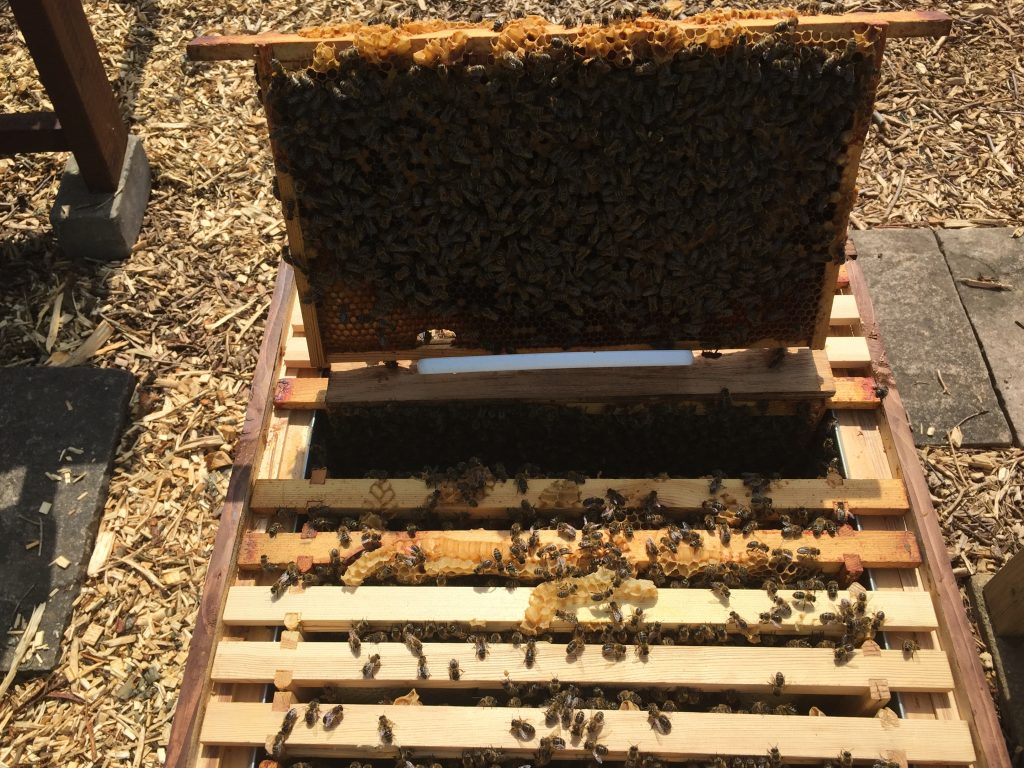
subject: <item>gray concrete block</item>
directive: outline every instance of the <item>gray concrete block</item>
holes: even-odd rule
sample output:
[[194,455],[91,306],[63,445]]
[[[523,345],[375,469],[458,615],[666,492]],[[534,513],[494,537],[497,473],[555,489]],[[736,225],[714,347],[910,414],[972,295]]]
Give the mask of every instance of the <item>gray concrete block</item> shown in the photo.
[[[962,302],[990,367],[994,383],[1019,444],[1024,437],[1024,329],[1015,322],[1024,323],[1024,239],[1011,237],[1013,230],[1009,228],[977,228],[957,230],[939,230],[937,234]],[[959,282],[962,278],[976,278],[981,274],[1014,286],[1012,291],[994,291],[966,286]]]
[[[1024,745],[1024,638],[1010,638],[998,637],[995,633],[984,597],[984,587],[992,578],[994,574],[976,574],[966,583],[967,591],[980,636],[984,640],[991,658],[991,668],[995,676],[996,687],[999,698],[1001,721],[1016,743]],[[982,657],[983,667],[989,667],[989,659]],[[1013,751],[1011,742],[1010,749],[1012,755]]]
[[87,189],[73,155],[68,160],[50,218],[59,246],[71,257],[102,261],[120,260],[128,257],[140,231],[150,191],[150,168],[140,139],[130,134],[118,189],[115,193],[92,193]]
[[[18,637],[6,633],[18,614],[27,618],[36,604],[47,602],[40,626],[47,648],[25,660],[18,669],[23,672],[41,672],[53,669],[60,655],[63,635],[84,577],[105,503],[113,459],[122,433],[135,380],[127,371],[87,368],[0,368],[0,595],[0,671],[8,669]],[[66,568],[53,562],[59,558],[67,559]]]
[[[947,431],[963,419],[985,409],[986,414],[969,420],[961,427],[965,445],[1003,446],[1011,444],[1011,434],[989,379],[988,370],[934,234],[930,229],[888,229],[853,232],[859,263],[867,279],[889,359],[918,444],[945,444]],[[938,378],[938,371],[950,392],[946,395]],[[932,436],[926,435],[929,427],[936,428]]]

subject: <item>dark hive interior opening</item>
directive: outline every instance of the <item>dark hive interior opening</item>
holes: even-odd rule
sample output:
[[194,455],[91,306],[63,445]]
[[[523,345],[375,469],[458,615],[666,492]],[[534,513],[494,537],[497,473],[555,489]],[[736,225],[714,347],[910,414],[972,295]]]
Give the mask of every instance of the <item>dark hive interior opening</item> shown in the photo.
[[720,471],[733,478],[750,472],[794,478],[823,476],[835,457],[829,418],[816,423],[809,413],[793,415],[768,415],[758,407],[721,403],[699,410],[692,405],[648,404],[587,407],[522,403],[494,404],[448,403],[444,404],[333,408],[315,429],[312,465],[327,467],[331,477],[364,477],[370,472],[386,471],[391,477],[417,475],[430,467],[441,472],[474,458],[489,467],[503,466],[510,476],[527,466],[534,477],[563,477],[577,472],[592,477],[652,477],[663,473],[675,477],[696,477]]
[[810,343],[829,262],[841,260],[853,185],[844,185],[873,106],[877,40],[865,35],[823,40],[781,25],[778,31],[755,35],[727,23],[698,33],[653,18],[590,28],[566,41],[549,32],[544,21],[525,19],[510,24],[483,48],[455,35],[415,51],[401,30],[357,27],[351,48],[321,48],[309,70],[267,72],[266,100],[279,169],[294,178],[295,198],[284,200],[288,216],[299,218],[306,247],[304,270],[327,351],[414,348],[417,334],[428,328],[451,328],[459,343],[497,351],[546,346],[682,343],[702,348]]

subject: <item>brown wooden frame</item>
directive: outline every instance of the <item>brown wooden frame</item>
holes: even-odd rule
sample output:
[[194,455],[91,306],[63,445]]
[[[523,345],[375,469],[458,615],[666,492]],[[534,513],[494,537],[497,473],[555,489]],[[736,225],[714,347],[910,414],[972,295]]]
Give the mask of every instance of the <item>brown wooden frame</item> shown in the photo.
[[128,131],[109,83],[80,0],[10,0],[10,5],[56,113],[33,113],[0,115],[0,153],[39,152],[70,150],[74,155],[87,188],[92,192],[111,193],[118,189],[128,138]]

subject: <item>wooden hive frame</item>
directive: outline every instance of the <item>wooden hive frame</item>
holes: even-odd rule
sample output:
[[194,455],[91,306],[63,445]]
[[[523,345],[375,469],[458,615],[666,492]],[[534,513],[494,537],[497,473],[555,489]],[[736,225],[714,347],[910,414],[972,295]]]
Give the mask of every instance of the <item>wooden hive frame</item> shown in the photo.
[[[522,618],[532,588],[483,592],[470,587],[381,586],[296,588],[272,601],[260,559],[276,564],[296,562],[303,571],[328,559],[338,537],[304,532],[267,535],[270,513],[283,508],[294,521],[310,507],[385,508],[398,515],[421,505],[429,490],[421,481],[330,478],[306,471],[314,414],[329,402],[331,389],[365,403],[346,388],[366,378],[360,362],[335,365],[333,382],[312,361],[294,272],[281,266],[187,664],[168,747],[167,766],[248,766],[279,727],[284,712],[325,685],[362,691],[370,702],[384,689],[450,691],[452,705],[412,707],[346,703],[344,723],[333,731],[298,724],[287,744],[289,757],[391,758],[397,750],[380,745],[376,720],[383,714],[393,721],[402,745],[421,755],[458,757],[465,749],[492,747],[513,755],[533,752],[509,734],[510,709],[456,706],[467,691],[498,689],[506,676],[518,682],[571,681],[765,693],[767,670],[783,671],[791,697],[826,696],[834,703],[832,717],[673,713],[671,734],[654,734],[643,712],[606,712],[609,760],[621,760],[632,744],[667,761],[708,759],[720,754],[758,756],[777,745],[785,762],[823,762],[849,748],[859,763],[886,758],[901,764],[1009,767],[1009,760],[898,393],[893,383],[863,277],[854,261],[838,270],[824,354],[806,358],[825,366],[833,387],[816,392],[835,413],[847,479],[778,481],[771,490],[774,507],[830,511],[840,504],[857,515],[861,528],[818,539],[822,568],[848,584],[868,573],[871,609],[886,611],[884,634],[891,651],[867,643],[849,663],[837,667],[828,649],[744,646],[655,646],[647,663],[604,660],[599,648],[588,648],[578,662],[567,663],[563,646],[540,644],[534,666],[525,667],[521,649],[496,643],[482,662],[467,642],[424,643],[433,676],[419,680],[415,662],[402,643],[380,643],[374,650],[384,662],[375,680],[364,679],[361,664],[344,642],[316,638],[319,633],[345,631],[360,619],[382,627],[409,621],[469,622],[486,631],[514,628]],[[727,607],[703,589],[663,590],[646,610],[647,619],[667,625],[726,624],[729,609],[754,617],[765,603],[762,591],[735,589]],[[637,496],[655,488],[667,510],[694,510],[707,498],[707,480],[618,478],[582,487],[582,496],[612,487]],[[508,483],[498,483],[473,507],[441,505],[437,511],[496,518],[523,499]],[[422,531],[415,538],[427,545],[433,537],[500,543],[508,538],[500,531]],[[820,596],[817,611],[791,616],[772,631],[790,633],[821,629],[816,613],[826,609]],[[728,547],[712,541],[691,559],[741,559],[742,540]],[[720,493],[742,503],[747,492],[740,481],[726,479]],[[525,498],[540,505],[547,481],[533,480]],[[252,53],[252,41],[222,40],[237,56]],[[449,680],[442,666],[456,658],[464,672],[458,681]],[[518,712],[545,733],[543,712],[525,709]],[[585,608],[579,619],[596,624],[608,620],[602,611]],[[570,744],[561,757],[588,757],[580,744]],[[921,649],[908,657],[900,649],[903,639],[913,640]],[[785,402],[787,392],[769,391],[772,401]],[[760,531],[758,538],[774,544],[773,533]],[[309,45],[288,38],[277,45]]]

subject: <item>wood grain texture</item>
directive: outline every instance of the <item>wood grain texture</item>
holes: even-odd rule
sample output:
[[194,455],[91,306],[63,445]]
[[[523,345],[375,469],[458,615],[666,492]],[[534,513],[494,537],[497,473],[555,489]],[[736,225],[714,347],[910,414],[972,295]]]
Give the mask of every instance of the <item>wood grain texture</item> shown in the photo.
[[[307,38],[296,34],[265,33],[258,35],[206,36],[194,38],[186,47],[187,57],[196,61],[252,60],[257,46],[267,46],[275,58],[287,62],[306,61],[311,59],[316,43],[327,42],[340,48],[351,46],[352,35],[318,39]],[[867,25],[885,25],[888,38],[917,37],[936,37],[947,34],[951,27],[951,18],[944,13],[935,11],[899,11],[884,13],[858,13],[842,15],[804,16],[799,19],[798,29],[833,35],[849,35]],[[463,30],[470,37],[469,48],[489,48],[498,34],[486,29]],[[440,31],[410,36],[415,51],[428,41],[449,36],[455,31]],[[752,31],[770,31],[779,19],[749,19],[742,21],[743,26]],[[556,34],[568,40],[574,39],[578,29],[551,25],[549,34]],[[681,20],[674,23],[683,28],[701,29],[707,26]]]
[[[922,571],[927,580],[925,585],[934,595],[940,618],[939,635],[942,647],[948,653],[956,682],[955,698],[960,711],[967,719],[978,753],[978,768],[1009,768],[1010,761],[991,695],[982,670],[975,643],[955,579],[924,475],[919,463],[905,409],[896,387],[891,386],[882,406],[914,514],[906,516],[908,524],[919,535],[926,566]],[[890,382],[892,376],[864,277],[855,263],[847,266],[851,287],[857,300],[865,334],[870,345],[876,374],[881,381]]]
[[10,6],[37,68],[40,78],[63,126],[62,133],[67,148],[73,152],[84,182],[91,192],[112,193],[118,189],[129,134],[109,82],[82,5],[78,0],[11,0]]
[[[578,684],[652,686],[660,687],[687,686],[706,691],[738,690],[769,696],[768,675],[777,671],[785,674],[785,693],[858,696],[868,692],[871,679],[885,679],[892,691],[949,691],[952,687],[952,675],[942,651],[921,651],[910,658],[898,650],[881,652],[878,656],[859,655],[844,665],[836,666],[831,649],[676,646],[652,646],[647,661],[641,661],[631,649],[624,660],[616,662],[603,658],[600,645],[590,645],[573,661],[567,661],[564,644],[538,643],[533,667],[525,666],[522,646],[490,644],[486,660],[476,658],[474,645],[464,642],[424,642],[423,649],[431,675],[426,681],[417,677],[417,660],[403,643],[363,644],[360,655],[354,655],[346,642],[306,642],[289,649],[273,642],[220,643],[212,672],[214,680],[241,683],[270,683],[283,671],[294,686],[318,688],[329,685],[352,687],[403,686],[438,689],[499,688],[506,676],[514,682],[547,682],[553,677]],[[362,667],[370,654],[379,654],[382,664],[374,679],[363,678]],[[459,681],[449,679],[447,666],[454,657],[462,669]]]
[[875,390],[875,380],[869,376],[834,376],[836,394],[831,397],[828,402],[829,407],[838,410],[873,410],[879,408],[881,402]]
[[830,325],[833,327],[844,327],[853,325],[859,322],[860,317],[857,309],[855,296],[846,294],[837,294],[833,296],[832,307],[830,317]]
[[[224,612],[224,623],[232,626],[283,625],[295,618],[302,630],[316,632],[347,630],[362,619],[374,625],[406,622],[444,622],[473,623],[482,630],[495,631],[517,627],[522,620],[533,589],[523,587],[516,589],[469,587],[327,587],[294,588],[275,599],[268,588],[239,586],[230,589]],[[759,613],[771,607],[764,590],[735,589],[727,603],[719,600],[707,589],[659,589],[656,600],[640,604],[647,622],[659,621],[670,627],[704,624],[725,625],[732,610],[755,623]],[[894,631],[934,629],[936,619],[929,595],[923,593],[871,593],[869,609],[885,611],[885,627]],[[822,626],[817,614],[839,609],[825,594],[819,593],[813,612],[797,610],[778,627],[766,626],[761,631],[789,632],[822,630],[841,634],[841,625]],[[606,607],[582,607],[577,613],[580,623],[601,624],[611,621]],[[551,627],[562,632],[570,625],[558,620]],[[792,591],[780,590],[779,594],[788,599]],[[848,593],[839,591],[839,599],[848,598]],[[623,602],[625,610],[634,605]]]
[[411,368],[390,369],[380,366],[344,372],[332,372],[326,398],[327,405],[361,405],[392,402],[413,403],[452,401],[634,402],[653,399],[694,397],[719,400],[724,389],[736,398],[800,400],[826,398],[836,393],[828,361],[823,352],[792,348],[778,365],[769,368],[771,352],[767,350],[732,350],[715,360],[698,356],[689,366],[659,367],[567,369],[422,375]]
[[291,268],[283,265],[278,275],[251,388],[252,394],[246,411],[245,426],[235,449],[235,459],[208,568],[195,628],[193,632],[167,748],[166,766],[170,768],[186,768],[191,765],[198,745],[198,729],[209,698],[211,684],[209,675],[216,645],[221,635],[220,619],[230,584],[235,573],[237,554],[248,513],[247,509],[255,468],[260,464],[265,429],[272,410],[270,406],[282,336],[287,317],[288,298],[294,290]]
[[[891,750],[904,751],[909,762],[917,764],[974,762],[975,756],[965,724],[861,718],[691,713],[671,713],[671,733],[657,734],[647,722],[647,712],[605,711],[605,725],[600,739],[610,750],[609,759],[622,760],[631,745],[638,745],[643,753],[674,760],[711,758],[717,755],[763,756],[771,746],[777,745],[784,761],[832,760],[843,749],[851,750],[855,760],[871,761]],[[419,753],[441,756],[459,756],[464,749],[478,748],[482,742],[507,754],[530,755],[544,735],[559,735],[560,727],[546,728],[543,710],[469,707],[346,705],[342,724],[328,732],[318,723],[313,729],[298,723],[287,742],[289,754],[307,756],[395,754],[399,745]],[[282,715],[269,704],[215,704],[211,704],[201,733],[204,743],[261,745],[279,729]],[[535,740],[518,742],[509,731],[510,717],[519,716],[536,726]],[[382,746],[378,734],[378,719],[382,714],[394,723],[395,746]],[[559,758],[590,758],[582,743],[568,741]]]
[[[763,530],[748,539],[735,533],[728,546],[724,546],[717,535],[705,534],[702,548],[695,550],[684,544],[674,553],[662,551],[657,559],[661,563],[696,564],[714,562],[734,562],[748,564],[755,561],[747,547],[747,542],[754,539],[772,548],[783,547],[794,553],[799,546],[810,546],[820,549],[821,553],[805,561],[829,574],[839,571],[847,553],[858,553],[865,568],[912,568],[921,563],[915,536],[909,532],[885,531],[857,532],[845,525],[837,537],[822,536],[816,539],[809,531],[797,539],[784,539],[778,530]],[[254,570],[261,568],[261,557],[266,556],[269,562],[280,567],[307,557],[311,565],[329,563],[331,551],[336,549],[342,559],[362,549],[357,535],[349,547],[342,547],[335,532],[320,533],[311,538],[308,533],[279,533],[272,537],[264,533],[251,531],[246,533],[239,555],[238,568]],[[412,546],[418,546],[429,559],[438,546],[479,546],[486,552],[498,547],[507,562],[511,542],[509,532],[485,529],[442,531],[419,531],[413,539],[404,532],[383,532],[382,544],[400,554],[408,554]],[[645,550],[647,538],[657,544],[668,531],[663,530],[638,531],[630,541],[623,536],[613,537],[617,546],[643,573],[651,561]],[[538,531],[541,546],[567,544],[555,530]],[[524,569],[528,575],[541,563],[541,559],[528,555]],[[578,551],[565,555],[567,563],[573,563]]]
[[833,368],[868,369],[871,363],[871,356],[865,339],[861,336],[829,336],[826,340],[825,349],[829,362]]
[[[712,497],[707,479],[673,479],[661,480],[607,478],[587,481],[578,486],[565,480],[530,479],[526,494],[519,494],[513,481],[496,483],[473,507],[457,500],[441,500],[435,508],[437,512],[467,512],[471,517],[506,516],[508,508],[518,508],[524,499],[541,510],[582,510],[582,499],[594,496],[603,497],[610,487],[624,495],[629,503],[636,505],[652,490],[657,492],[659,503],[668,510],[699,511],[704,501],[714,497],[729,508],[751,505],[749,489],[738,479],[723,479],[721,490]],[[408,510],[427,505],[433,490],[421,480],[411,479],[374,480],[373,479],[328,479],[319,485],[306,480],[258,480],[254,488],[252,508],[271,511],[284,507],[302,509],[319,504],[342,510]],[[790,510],[802,507],[816,511],[831,511],[841,501],[856,515],[901,514],[908,508],[902,481],[896,480],[841,480],[795,479],[774,481],[766,495],[770,496],[775,510]]]

